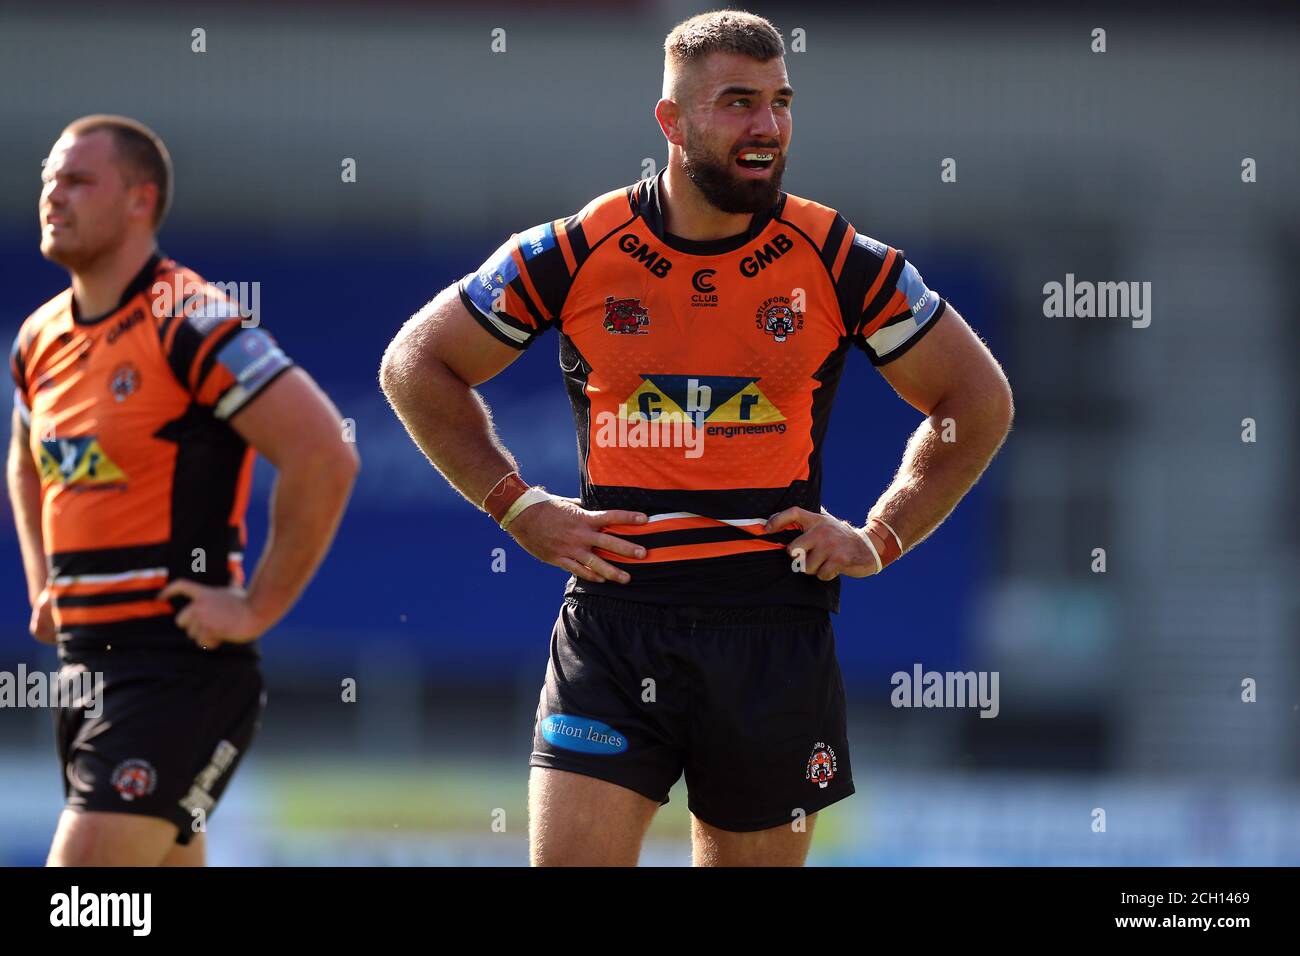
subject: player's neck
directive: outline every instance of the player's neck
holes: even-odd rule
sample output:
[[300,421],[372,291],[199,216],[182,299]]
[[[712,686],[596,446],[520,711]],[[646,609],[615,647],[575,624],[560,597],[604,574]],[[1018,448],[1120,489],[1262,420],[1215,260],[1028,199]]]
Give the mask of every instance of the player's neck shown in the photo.
[[681,238],[694,241],[707,241],[731,237],[747,232],[753,218],[753,213],[726,213],[709,203],[679,165],[669,164],[662,181],[660,201],[665,231]]
[[107,314],[116,307],[127,287],[156,251],[155,239],[151,236],[124,242],[121,246],[84,267],[71,272],[71,284],[78,311],[82,317],[95,317]]

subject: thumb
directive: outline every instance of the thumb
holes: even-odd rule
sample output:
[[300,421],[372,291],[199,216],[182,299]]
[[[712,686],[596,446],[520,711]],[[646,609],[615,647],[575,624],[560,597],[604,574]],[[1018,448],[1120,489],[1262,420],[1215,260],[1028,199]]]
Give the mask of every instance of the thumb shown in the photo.
[[174,597],[186,597],[193,599],[199,596],[201,587],[198,583],[187,579],[176,579],[169,583],[159,594],[159,600],[168,600]]
[[765,526],[765,531],[769,533],[777,531],[789,526],[793,526],[803,531],[809,526],[803,516],[810,514],[803,509],[798,507],[791,507],[769,518]]

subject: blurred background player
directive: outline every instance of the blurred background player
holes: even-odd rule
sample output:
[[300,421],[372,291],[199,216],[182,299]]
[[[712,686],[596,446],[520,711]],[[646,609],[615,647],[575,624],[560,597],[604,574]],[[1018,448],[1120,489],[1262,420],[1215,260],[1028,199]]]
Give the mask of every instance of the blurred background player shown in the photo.
[[[32,607],[31,632],[40,642],[57,643],[64,673],[103,674],[101,699],[66,703],[54,712],[66,801],[49,854],[50,865],[203,865],[205,823],[252,740],[265,701],[256,640],[289,610],[326,554],[358,469],[358,455],[342,438],[338,411],[304,371],[295,367],[247,309],[158,251],[155,236],[170,204],[172,174],[167,148],[149,128],[124,117],[97,115],[76,120],[64,130],[45,161],[40,201],[41,253],[70,273],[71,287],[34,312],[21,326],[10,357],[16,389],[8,479]],[[267,546],[246,590],[242,568],[244,521],[255,449],[277,469]]]
[[[932,532],[978,479],[1011,428],[1012,397],[1002,369],[953,307],[928,289],[904,253],[859,233],[834,210],[780,191],[791,135],[791,100],[781,35],[763,18],[724,10],[691,18],[667,37],[664,90],[654,113],[669,144],[669,165],[655,177],[596,198],[579,213],[514,235],[477,271],[437,297],[399,332],[382,364],[383,389],[418,445],[460,493],[489,512],[528,552],[573,574],[554,632],[530,761],[530,853],[536,864],[631,864],[669,787],[685,772],[697,865],[802,864],[817,811],[852,794],[843,687],[828,615],[839,608],[839,575],[872,576]],[[862,348],[901,397],[924,415],[895,478],[859,529],[821,508],[821,452],[832,400],[850,344]],[[578,429],[581,499],[559,499],[523,481],[473,388],[498,374],[552,325],[560,332],[560,357]],[[940,441],[940,422],[955,420],[960,441]]]

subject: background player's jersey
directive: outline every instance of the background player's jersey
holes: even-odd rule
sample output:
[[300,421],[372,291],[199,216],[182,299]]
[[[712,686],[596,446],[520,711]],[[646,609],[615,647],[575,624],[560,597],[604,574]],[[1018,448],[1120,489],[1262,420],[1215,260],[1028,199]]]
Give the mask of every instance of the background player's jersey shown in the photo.
[[857,232],[836,210],[784,193],[769,213],[755,215],[747,234],[711,242],[690,241],[665,233],[660,202],[660,176],[597,197],[578,214],[516,234],[459,284],[462,300],[484,328],[505,343],[522,350],[551,325],[560,332],[560,358],[578,431],[582,503],[588,509],[633,509],[651,516],[647,526],[611,526],[606,530],[646,547],[642,561],[600,554],[633,575],[629,586],[572,581],[569,588],[653,602],[701,604],[808,604],[837,610],[840,583],[793,571],[784,547],[801,532],[762,533],[768,517],[790,506],[821,509],[821,448],[849,344],[860,346],[877,366],[902,355],[936,324],[946,307],[901,252]]
[[190,578],[215,587],[243,581],[244,524],[254,453],[227,421],[291,364],[267,331],[244,325],[236,305],[195,273],[155,255],[129,285],[113,312],[89,322],[79,315],[69,289],[34,312],[21,326],[10,354],[17,410],[30,427],[30,450],[41,477],[41,515],[55,619],[64,649],[109,644],[174,644],[181,633],[173,623],[174,609],[156,596],[170,578]]

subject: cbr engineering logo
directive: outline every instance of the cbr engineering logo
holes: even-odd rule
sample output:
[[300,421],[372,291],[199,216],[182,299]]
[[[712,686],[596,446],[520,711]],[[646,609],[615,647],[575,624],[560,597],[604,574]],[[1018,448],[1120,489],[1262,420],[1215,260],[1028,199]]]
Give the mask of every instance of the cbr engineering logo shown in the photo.
[[74,486],[77,490],[111,488],[124,486],[128,477],[107,455],[94,435],[62,439],[42,440],[39,461],[42,484],[58,483],[68,486]]
[[600,447],[683,447],[687,458],[698,458],[701,454],[704,436],[727,438],[784,433],[787,427],[785,417],[763,392],[756,377],[704,376],[665,374],[641,374],[642,383],[620,404],[617,413],[606,411],[597,414],[595,440]]

